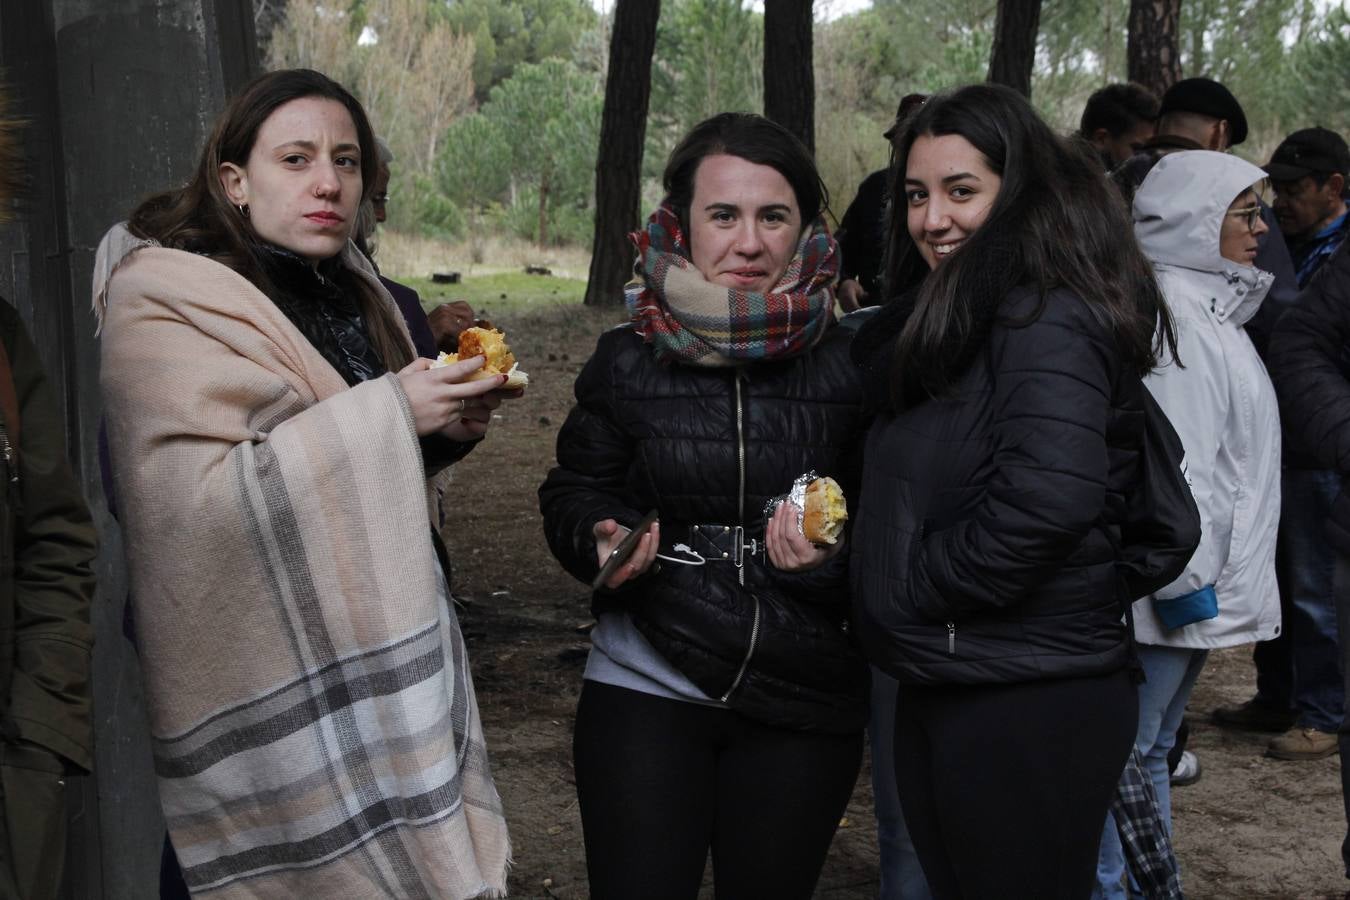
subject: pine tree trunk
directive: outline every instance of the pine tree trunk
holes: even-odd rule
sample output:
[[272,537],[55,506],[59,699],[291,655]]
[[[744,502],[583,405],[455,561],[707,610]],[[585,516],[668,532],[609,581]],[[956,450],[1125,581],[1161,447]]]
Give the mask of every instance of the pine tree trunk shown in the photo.
[[599,149],[596,167],[596,212],[591,264],[584,302],[588,306],[620,305],[623,299],[622,290],[631,273],[634,253],[626,235],[639,224],[640,179],[651,83],[651,66],[660,9],[660,0],[616,0]]
[[763,90],[765,116],[782,125],[801,139],[808,149],[814,152],[814,85],[812,0],[766,0],[764,18]]
[[546,172],[541,180],[539,190],[538,225],[538,245],[541,250],[547,246],[548,202],[550,190],[550,179]]
[[1042,0],[998,0],[996,27],[987,80],[1013,88],[1029,98],[1031,94],[1031,79],[1034,61]]
[[1178,31],[1180,0],[1131,0],[1128,24],[1127,65],[1129,79],[1148,88],[1160,96],[1181,77]]

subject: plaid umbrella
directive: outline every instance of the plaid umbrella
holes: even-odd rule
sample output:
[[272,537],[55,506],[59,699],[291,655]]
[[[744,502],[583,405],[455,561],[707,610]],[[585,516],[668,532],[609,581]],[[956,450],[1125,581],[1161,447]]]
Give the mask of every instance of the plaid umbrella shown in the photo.
[[1145,900],[1183,900],[1178,867],[1168,831],[1159,811],[1153,783],[1145,771],[1137,749],[1132,749],[1112,802],[1111,808],[1130,873]]

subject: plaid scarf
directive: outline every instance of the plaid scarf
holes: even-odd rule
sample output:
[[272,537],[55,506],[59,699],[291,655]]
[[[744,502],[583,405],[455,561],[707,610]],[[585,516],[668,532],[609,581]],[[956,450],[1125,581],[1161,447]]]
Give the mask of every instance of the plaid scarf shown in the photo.
[[628,294],[627,303],[637,330],[662,362],[679,361],[701,366],[727,366],[743,361],[785,358],[808,351],[823,335],[832,317],[834,284],[839,268],[838,246],[821,216],[804,232],[783,275],[769,293],[756,293],[727,288],[708,282],[694,266],[676,214],[667,200],[652,214],[645,229],[629,234],[639,253],[634,270],[645,286]]

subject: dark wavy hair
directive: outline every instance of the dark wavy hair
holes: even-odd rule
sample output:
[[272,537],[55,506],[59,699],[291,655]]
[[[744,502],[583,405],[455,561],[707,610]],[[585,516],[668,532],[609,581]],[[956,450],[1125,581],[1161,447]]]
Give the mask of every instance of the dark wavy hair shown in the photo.
[[[263,73],[231,100],[217,120],[203,148],[199,162],[186,185],[155,194],[142,201],[131,214],[127,227],[137,236],[155,240],[163,246],[203,254],[235,270],[270,297],[276,294],[262,263],[260,239],[248,218],[230,202],[219,176],[223,162],[245,167],[263,123],[278,109],[291,101],[312,97],[336,101],[347,109],[355,126],[360,150],[363,200],[372,192],[379,163],[375,136],[363,107],[343,86],[315,70],[295,69]],[[388,369],[396,371],[412,359],[398,328],[370,288],[347,272],[342,285],[355,293],[373,345]]]
[[[898,397],[904,372],[924,373],[924,384],[931,394],[949,389],[953,375],[944,364],[952,346],[964,346],[980,326],[973,314],[971,288],[988,246],[1012,247],[1009,285],[1034,285],[1043,297],[1057,286],[1071,289],[1111,328],[1125,362],[1142,375],[1156,366],[1165,348],[1175,354],[1175,331],[1151,267],[1134,238],[1130,218],[1084,141],[1059,137],[1043,122],[1023,95],[1003,86],[977,83],[934,96],[906,122],[896,138],[885,284],[891,296],[920,285],[916,306],[898,339],[893,386]],[[951,258],[930,272],[908,231],[905,176],[909,154],[917,137],[957,135],[968,141],[1001,179],[1001,186],[984,223]]]
[[692,201],[697,168],[706,156],[721,154],[735,156],[756,164],[769,166],[783,175],[793,189],[804,227],[808,227],[828,205],[828,193],[810,152],[798,138],[781,125],[760,115],[748,113],[722,113],[698,123],[681,141],[671,154],[663,174],[663,185],[687,238],[689,233],[689,208]]

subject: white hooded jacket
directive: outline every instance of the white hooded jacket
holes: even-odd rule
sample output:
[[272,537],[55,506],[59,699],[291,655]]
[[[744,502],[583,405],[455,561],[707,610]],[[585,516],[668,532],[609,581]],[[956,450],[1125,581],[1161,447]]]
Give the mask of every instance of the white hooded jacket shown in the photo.
[[1201,515],[1202,542],[1181,576],[1157,596],[1171,599],[1213,585],[1218,601],[1218,617],[1169,630],[1160,623],[1148,597],[1134,603],[1135,634],[1139,643],[1192,648],[1219,648],[1272,638],[1280,632],[1280,613],[1274,561],[1280,508],[1281,436],[1275,392],[1265,368],[1242,326],[1256,313],[1274,278],[1268,273],[1227,260],[1220,255],[1220,230],[1228,207],[1241,192],[1266,176],[1260,169],[1236,157],[1204,150],[1168,154],[1155,165],[1135,195],[1133,210],[1135,234],[1154,268],[1176,327],[1181,368],[1170,360],[1144,380],[1176,429],[1185,448],[1187,473]]

